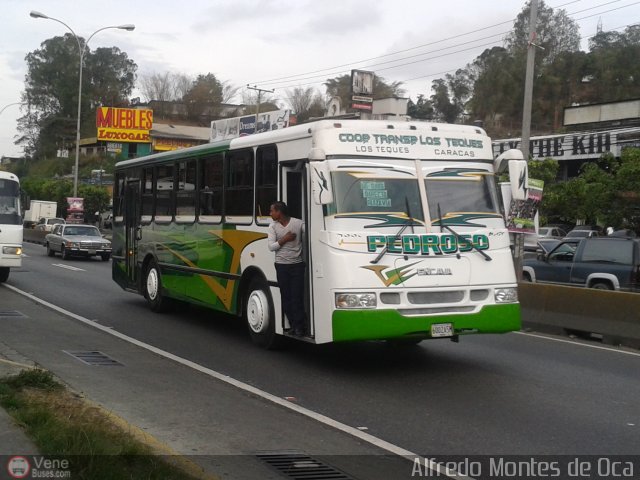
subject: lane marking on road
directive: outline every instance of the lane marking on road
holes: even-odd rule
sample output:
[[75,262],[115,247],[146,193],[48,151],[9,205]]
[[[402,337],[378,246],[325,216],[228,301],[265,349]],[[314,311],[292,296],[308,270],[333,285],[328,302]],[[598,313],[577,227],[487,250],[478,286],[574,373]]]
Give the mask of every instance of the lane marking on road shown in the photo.
[[52,266],[53,266],[66,269],[73,271],[86,271],[86,270],[68,265],[62,264],[52,264]]
[[519,331],[511,332],[512,333],[534,337],[557,342],[564,343],[568,343],[577,346],[601,350],[605,350],[611,352],[623,354],[640,357],[640,352],[635,352],[617,349],[618,348],[613,347],[597,345],[593,345],[569,339],[557,338],[540,334]]
[[226,375],[148,344],[122,333],[99,324],[91,320],[60,307],[11,285],[4,283],[5,287],[57,312],[125,341],[209,376],[218,380],[312,419],[337,430],[350,435],[383,450],[404,458],[408,461],[421,466],[427,466],[432,470],[449,478],[460,480],[472,480],[474,478],[462,475],[430,459],[423,457],[403,448],[314,411],[298,405]]

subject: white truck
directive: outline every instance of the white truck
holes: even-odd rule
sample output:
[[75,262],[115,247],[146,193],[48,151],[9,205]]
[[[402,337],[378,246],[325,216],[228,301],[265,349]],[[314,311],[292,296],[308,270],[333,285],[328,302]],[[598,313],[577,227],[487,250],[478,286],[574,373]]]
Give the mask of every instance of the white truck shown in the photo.
[[29,222],[33,224],[37,223],[41,218],[52,218],[56,217],[57,209],[57,202],[49,201],[35,200],[31,200],[29,210],[25,211],[24,220],[25,222]]

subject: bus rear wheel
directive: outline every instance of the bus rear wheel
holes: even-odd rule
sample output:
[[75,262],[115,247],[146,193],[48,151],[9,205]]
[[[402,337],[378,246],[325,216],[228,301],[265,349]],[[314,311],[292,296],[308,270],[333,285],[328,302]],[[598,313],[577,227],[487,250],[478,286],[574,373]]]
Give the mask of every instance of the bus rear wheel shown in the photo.
[[253,343],[261,347],[268,349],[274,349],[279,348],[282,344],[282,337],[276,334],[275,329],[275,317],[273,304],[266,282],[254,279],[250,284],[245,297],[244,312],[244,318],[248,328]]
[[153,259],[148,265],[145,273],[143,282],[144,295],[151,310],[158,313],[167,311],[170,307],[170,300],[162,294],[162,285],[159,267]]
[[7,281],[9,277],[10,269],[9,267],[0,267],[0,283],[3,283]]

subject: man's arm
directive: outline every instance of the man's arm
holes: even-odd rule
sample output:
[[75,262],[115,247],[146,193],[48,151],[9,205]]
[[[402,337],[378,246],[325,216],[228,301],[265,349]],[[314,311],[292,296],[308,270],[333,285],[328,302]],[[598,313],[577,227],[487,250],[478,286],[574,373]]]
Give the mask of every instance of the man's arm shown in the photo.
[[276,238],[276,234],[275,229],[272,224],[269,226],[268,237],[268,247],[270,251],[277,251],[281,246],[277,239]]

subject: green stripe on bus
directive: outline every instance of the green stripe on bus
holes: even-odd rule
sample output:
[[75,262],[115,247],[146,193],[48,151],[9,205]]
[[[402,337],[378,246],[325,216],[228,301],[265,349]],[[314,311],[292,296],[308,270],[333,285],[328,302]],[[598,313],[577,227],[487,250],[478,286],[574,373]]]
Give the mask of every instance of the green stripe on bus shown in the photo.
[[406,317],[393,310],[335,310],[332,317],[333,333],[333,341],[373,340],[399,338],[406,336],[422,335],[429,337],[431,324],[452,323],[456,334],[465,334],[464,329],[473,329],[474,333],[502,333],[519,330],[521,327],[520,304],[485,305],[478,313],[470,314],[457,314],[447,315]]

